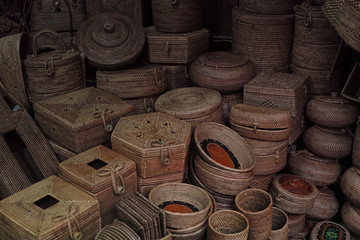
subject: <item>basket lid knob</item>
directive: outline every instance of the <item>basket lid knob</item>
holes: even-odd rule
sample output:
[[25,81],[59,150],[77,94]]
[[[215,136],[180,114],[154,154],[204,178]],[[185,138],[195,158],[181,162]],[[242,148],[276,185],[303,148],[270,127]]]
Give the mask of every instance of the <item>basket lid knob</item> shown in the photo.
[[103,30],[104,28],[105,33],[110,34],[114,32],[115,30],[114,31],[114,26],[113,24],[109,22],[105,22],[103,25]]

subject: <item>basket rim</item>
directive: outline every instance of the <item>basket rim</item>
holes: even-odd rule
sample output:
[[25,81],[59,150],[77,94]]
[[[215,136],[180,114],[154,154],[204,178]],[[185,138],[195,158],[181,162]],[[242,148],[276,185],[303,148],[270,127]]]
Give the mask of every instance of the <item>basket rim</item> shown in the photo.
[[[250,188],[252,189],[247,189],[240,192],[235,198],[235,204],[238,210],[246,213],[247,214],[252,214],[252,215],[256,214],[261,214],[265,212],[270,208],[273,206],[273,200],[271,194],[263,190],[255,188]],[[268,206],[264,209],[263,210],[254,212],[245,210],[241,208],[240,207],[238,203],[242,193],[243,194],[244,194],[248,192],[260,192],[268,197],[270,200],[269,206]]]
[[[211,230],[220,235],[233,236],[240,234],[238,233],[243,233],[249,230],[249,226],[250,224],[248,220],[245,215],[238,211],[234,210],[219,210],[215,212],[209,217],[208,224],[208,225],[211,229]],[[211,223],[211,219],[215,217],[216,215],[221,214],[224,212],[226,212],[231,213],[237,215],[241,217],[245,220],[246,224],[246,228],[240,232],[229,234],[225,234],[215,230],[212,225]]]

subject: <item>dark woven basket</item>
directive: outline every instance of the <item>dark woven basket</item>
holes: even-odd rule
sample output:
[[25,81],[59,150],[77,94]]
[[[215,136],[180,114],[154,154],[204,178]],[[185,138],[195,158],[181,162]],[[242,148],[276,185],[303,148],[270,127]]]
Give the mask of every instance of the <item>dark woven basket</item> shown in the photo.
[[317,197],[311,210],[307,213],[306,214],[307,218],[314,220],[330,220],[337,214],[339,206],[339,202],[334,192],[328,188],[326,187],[320,187],[319,189],[318,187],[319,193]]
[[343,173],[343,174],[341,178],[341,189],[344,195],[346,196],[347,200],[351,202],[354,206],[359,207],[360,207],[360,169],[354,166],[349,168]]
[[239,6],[245,10],[249,12],[257,13],[262,14],[272,14],[281,15],[286,14],[293,13],[293,9],[295,5],[301,2],[301,0],[242,0],[240,1],[239,2]]
[[329,236],[334,236],[334,235],[338,237],[338,239],[348,240],[353,239],[351,236],[349,231],[341,225],[337,223],[330,221],[321,221],[314,225],[313,227],[310,234],[308,239],[310,240],[325,239]]
[[358,237],[360,236],[360,208],[354,205],[349,202],[345,202],[341,209],[341,212],[340,212],[342,220],[347,229],[353,234]]

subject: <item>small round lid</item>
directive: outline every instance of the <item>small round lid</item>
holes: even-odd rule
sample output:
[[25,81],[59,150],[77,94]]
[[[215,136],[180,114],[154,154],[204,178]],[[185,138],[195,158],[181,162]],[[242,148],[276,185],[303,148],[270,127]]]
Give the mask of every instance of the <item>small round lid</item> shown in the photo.
[[126,66],[135,61],[142,51],[145,43],[145,33],[143,27],[130,17],[116,13],[104,13],[92,17],[82,24],[77,33],[76,39],[79,50],[83,52],[91,64],[99,68],[104,69],[117,68]]
[[350,103],[350,101],[341,96],[339,96],[336,92],[332,92],[330,95],[323,95],[315,96],[314,99],[316,101],[318,101],[322,103],[338,104],[342,104],[341,105]]
[[285,174],[280,177],[279,177],[278,181],[281,187],[286,190],[292,193],[299,195],[308,195],[314,192],[314,188],[313,185],[304,179],[295,175],[287,174]]
[[209,66],[217,68],[230,68],[239,67],[245,65],[249,60],[247,56],[239,54],[229,51],[217,51],[213,52],[209,52],[202,55],[198,57],[197,61],[198,61],[203,65]]

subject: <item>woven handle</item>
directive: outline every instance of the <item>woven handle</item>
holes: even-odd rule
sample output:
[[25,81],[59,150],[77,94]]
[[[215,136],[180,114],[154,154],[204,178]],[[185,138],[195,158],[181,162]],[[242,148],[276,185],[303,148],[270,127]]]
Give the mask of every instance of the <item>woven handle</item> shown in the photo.
[[[164,68],[162,68],[159,72],[158,69],[154,69],[155,82],[158,88],[160,88],[164,86],[165,84],[164,75],[163,70],[164,72]],[[158,72],[161,76],[159,78],[158,76]]]
[[43,48],[41,49],[47,48],[54,49],[52,50],[57,50],[65,52],[67,51],[67,48],[65,43],[61,36],[59,36],[57,32],[53,30],[49,29],[45,29],[40,31],[34,36],[32,44],[32,48],[34,57],[36,57],[39,50],[37,44],[36,44],[39,38],[44,35],[48,38],[51,38],[57,42],[58,44],[51,44],[44,46],[40,46]]
[[170,0],[172,6],[173,5],[178,5],[180,0]]

